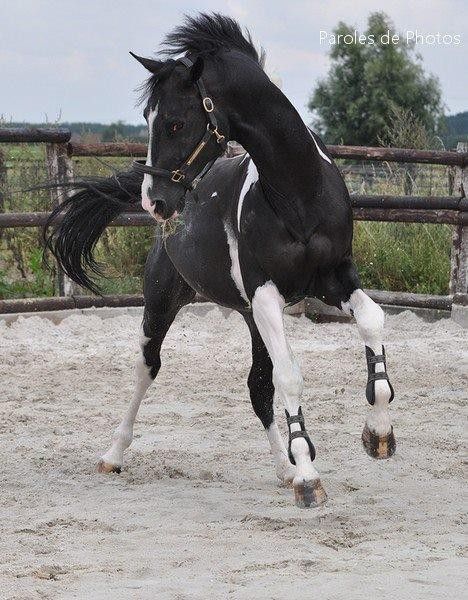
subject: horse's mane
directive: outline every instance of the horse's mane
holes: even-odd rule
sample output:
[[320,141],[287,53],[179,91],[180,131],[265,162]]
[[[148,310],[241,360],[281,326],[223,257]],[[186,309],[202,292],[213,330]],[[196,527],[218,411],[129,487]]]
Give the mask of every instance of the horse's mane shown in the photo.
[[[163,39],[161,54],[169,57],[184,54],[190,54],[196,56],[205,56],[214,55],[222,49],[236,49],[255,61],[263,70],[266,58],[263,48],[258,52],[247,29],[244,34],[238,22],[232,18],[218,13],[201,13],[196,16],[185,15],[184,23],[177,27]],[[176,64],[174,59],[168,58],[157,75],[153,75],[145,81],[139,89],[141,90],[140,103],[151,97],[158,90],[158,84],[171,74]]]
[[184,23],[176,28],[166,36],[163,42],[163,53],[169,56],[173,56],[182,53],[189,53],[197,56],[212,55],[222,49],[235,49],[247,55],[262,66],[264,58],[263,51],[259,54],[252,41],[250,33],[247,29],[244,34],[239,24],[233,18],[217,13],[201,13],[195,17],[186,15]]

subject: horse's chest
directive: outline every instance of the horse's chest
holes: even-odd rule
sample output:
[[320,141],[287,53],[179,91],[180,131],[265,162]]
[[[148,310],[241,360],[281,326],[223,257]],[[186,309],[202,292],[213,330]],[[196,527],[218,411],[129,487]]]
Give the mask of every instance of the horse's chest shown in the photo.
[[202,219],[199,213],[199,207],[194,207],[186,213],[185,226],[178,232],[166,240],[166,250],[176,268],[193,289],[206,298],[223,305],[242,310],[248,306],[248,302],[243,285],[239,263],[237,241],[230,226],[214,211],[204,210]]

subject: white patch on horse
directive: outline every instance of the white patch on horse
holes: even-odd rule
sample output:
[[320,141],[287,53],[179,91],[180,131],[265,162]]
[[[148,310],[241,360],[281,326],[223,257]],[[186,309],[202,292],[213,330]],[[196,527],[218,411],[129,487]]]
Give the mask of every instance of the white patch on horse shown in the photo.
[[218,194],[216,191],[212,193],[211,197],[216,197]]
[[[290,415],[297,415],[303,388],[303,379],[298,365],[286,339],[284,328],[283,315],[285,300],[271,280],[256,289],[252,302],[253,317],[273,364],[273,382],[276,394],[283,402]],[[312,463],[308,445],[304,438],[297,438],[292,440],[291,449],[296,462],[296,467],[294,483],[319,479],[318,474]],[[291,432],[300,430],[300,423],[292,423]]]
[[231,276],[242,298],[250,305],[249,299],[248,299],[243,282],[240,266],[238,251],[238,242],[230,226],[225,222],[224,227],[226,233],[229,252],[231,260],[231,271],[230,269]]
[[[152,186],[153,180],[153,176],[148,174],[144,174],[141,193],[142,195],[142,205],[143,209],[154,215],[154,208],[149,198],[148,193],[149,190]],[[148,127],[149,133],[148,146],[148,150],[146,162],[146,166],[152,166],[152,151],[153,129],[154,122],[158,113],[158,105],[156,105],[155,109],[151,111],[148,116]]]
[[238,230],[240,233],[240,225],[241,215],[243,203],[245,196],[255,182],[258,181],[258,172],[254,163],[251,159],[247,168],[247,174],[242,188],[240,194],[238,202],[237,213],[237,218]]
[[331,160],[323,151],[319,146],[312,131],[309,128],[309,132],[314,142],[318,152],[321,157],[329,163],[331,164]]
[[[365,344],[377,355],[383,355],[383,347],[382,343],[385,317],[382,309],[361,289],[357,289],[352,293],[348,302],[342,304],[342,309],[349,314],[352,312],[356,321],[359,333]],[[369,429],[378,435],[387,435],[391,429],[391,423],[388,408],[391,390],[387,380],[378,380],[374,382],[375,402],[366,420]],[[385,366],[383,362],[377,362],[375,366],[375,372],[385,372]]]

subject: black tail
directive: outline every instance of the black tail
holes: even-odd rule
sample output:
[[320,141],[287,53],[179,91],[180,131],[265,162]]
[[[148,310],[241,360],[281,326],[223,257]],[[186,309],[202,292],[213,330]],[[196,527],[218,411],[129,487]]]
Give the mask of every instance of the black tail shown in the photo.
[[143,176],[134,171],[118,172],[110,178],[91,178],[69,185],[76,191],[67,199],[53,210],[44,228],[43,235],[46,248],[54,255],[62,269],[73,281],[95,293],[99,293],[99,289],[87,273],[101,274],[100,265],[94,260],[93,253],[97,242],[108,224],[118,215],[140,200],[142,180]]

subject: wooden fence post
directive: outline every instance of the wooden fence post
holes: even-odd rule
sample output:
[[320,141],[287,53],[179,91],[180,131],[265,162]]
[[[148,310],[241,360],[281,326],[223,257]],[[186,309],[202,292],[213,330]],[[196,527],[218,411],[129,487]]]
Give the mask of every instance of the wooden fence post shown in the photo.
[[[73,181],[73,164],[71,159],[68,154],[68,143],[46,143],[46,163],[49,183],[68,183]],[[57,273],[57,283],[59,296],[72,296],[76,294],[78,289],[74,282],[67,277],[59,267]],[[68,187],[51,188],[50,195],[53,207],[60,204],[67,198],[68,191]]]
[[[0,148],[0,213],[3,213],[5,209],[4,202],[5,204],[5,195],[4,193],[6,185],[6,174],[7,174],[5,161],[5,157],[3,152]],[[4,230],[0,229],[0,240],[2,239],[3,231]]]
[[[468,227],[461,222],[454,226],[452,238],[451,267],[450,288],[449,290],[450,294],[468,294]],[[455,176],[455,189],[459,191],[462,198],[467,197],[468,191],[468,168],[466,165],[462,167],[456,167]],[[468,152],[468,142],[459,142],[457,146],[457,152]]]

